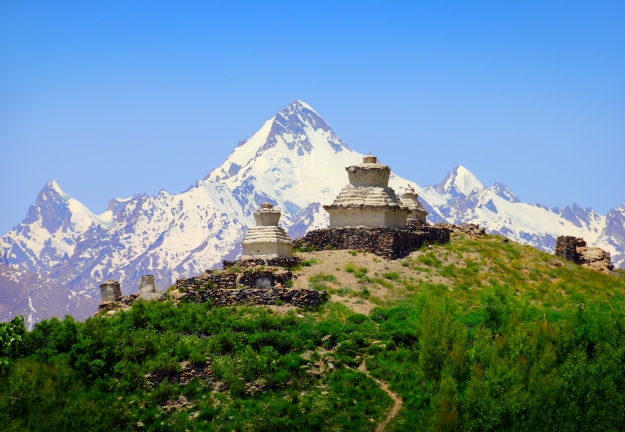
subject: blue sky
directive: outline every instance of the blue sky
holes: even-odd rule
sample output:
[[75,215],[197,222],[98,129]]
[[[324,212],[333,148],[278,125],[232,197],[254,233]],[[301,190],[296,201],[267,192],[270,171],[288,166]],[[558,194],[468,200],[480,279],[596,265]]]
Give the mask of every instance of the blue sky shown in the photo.
[[625,202],[625,1],[526,1],[520,2],[466,1],[215,2],[207,1],[51,1],[5,0],[0,3],[0,187],[0,234],[20,222],[45,182],[55,178],[64,190],[97,213],[104,211],[109,199],[138,193],[181,192],[221,163],[240,140],[250,137],[271,115],[298,98],[310,104],[354,150],[375,153],[399,174],[422,185],[438,183],[457,164],[465,166],[486,184],[503,181],[524,201],[562,207],[573,202],[604,212]]

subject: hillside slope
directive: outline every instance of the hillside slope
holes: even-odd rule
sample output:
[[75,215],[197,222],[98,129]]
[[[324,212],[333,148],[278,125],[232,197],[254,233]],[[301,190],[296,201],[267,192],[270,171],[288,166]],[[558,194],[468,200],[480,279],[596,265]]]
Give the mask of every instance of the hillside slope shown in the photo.
[[625,424],[625,372],[621,366],[625,355],[625,278],[622,271],[608,275],[578,267],[546,253],[496,237],[475,238],[458,235],[448,245],[427,247],[400,261],[388,261],[369,254],[352,251],[307,252],[295,285],[327,290],[332,294],[329,303],[314,310],[297,310],[284,306],[260,307],[212,307],[207,304],[160,302],[137,302],[130,310],[77,323],[71,319],[41,321],[17,346],[4,347],[0,355],[11,360],[6,376],[0,378],[0,427],[4,430],[106,430],[119,429],[172,430],[339,430],[372,431],[385,422],[394,405],[384,386],[404,402],[387,427],[387,431],[442,430],[484,431],[499,430],[553,430],[571,431],[622,430]]
[[[274,115],[251,137],[238,145],[223,163],[183,193],[171,194],[163,190],[156,196],[137,195],[128,198],[111,200],[106,211],[98,216],[62,190],[55,181],[51,181],[41,190],[23,222],[0,238],[0,290],[8,294],[0,311],[0,320],[6,320],[17,314],[26,314],[35,322],[45,317],[71,314],[82,320],[97,310],[99,284],[108,279],[121,281],[125,293],[136,293],[138,279],[145,274],[155,274],[158,287],[163,290],[180,277],[186,277],[221,265],[222,259],[234,259],[241,253],[240,242],[253,222],[252,212],[263,202],[271,202],[283,212],[281,224],[293,239],[304,235],[308,230],[328,226],[328,216],[321,205],[330,203],[348,181],[345,167],[362,162],[362,155],[346,145],[316,111],[304,102],[297,100]],[[611,253],[616,266],[625,265],[625,205],[609,211],[606,216],[574,205],[561,210],[523,202],[501,182],[487,188],[466,167],[456,166],[439,185],[422,187],[409,180],[392,175],[390,185],[400,194],[409,184],[418,192],[431,222],[478,223],[488,230],[543,250],[552,250],[558,235],[583,236],[590,245],[602,247]],[[35,278],[14,279],[15,274],[40,273],[42,282]],[[31,291],[47,295],[28,296]]]

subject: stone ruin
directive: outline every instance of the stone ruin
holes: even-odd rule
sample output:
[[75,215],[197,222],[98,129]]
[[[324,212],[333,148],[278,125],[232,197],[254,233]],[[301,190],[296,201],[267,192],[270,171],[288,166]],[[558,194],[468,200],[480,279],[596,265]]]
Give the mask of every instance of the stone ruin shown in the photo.
[[611,256],[609,252],[597,247],[589,247],[583,238],[578,238],[571,236],[559,236],[556,241],[555,255],[582,266],[603,272],[610,272],[615,268],[611,262]]
[[100,285],[101,295],[101,302],[104,303],[111,302],[115,302],[121,300],[122,296],[121,288],[121,284],[114,280],[108,280]]
[[265,202],[254,214],[256,226],[249,229],[242,243],[243,253],[240,259],[233,261],[223,261],[223,270],[219,271],[208,270],[200,276],[177,280],[175,288],[170,294],[174,299],[198,302],[211,302],[215,305],[228,306],[240,304],[261,305],[287,304],[299,307],[317,306],[328,299],[328,292],[306,289],[289,289],[294,276],[289,269],[297,264],[302,260],[292,255],[293,244],[284,229],[278,226],[281,213],[270,204]]
[[131,294],[123,297],[120,282],[113,280],[108,280],[100,285],[101,295],[101,300],[98,313],[107,312],[117,308],[128,309],[137,298],[148,301],[155,300],[161,300],[165,295],[156,291],[155,284],[155,279],[153,275],[143,275],[138,282],[138,294]]
[[323,206],[330,216],[330,228],[310,231],[303,238],[297,239],[294,243],[296,247],[315,250],[334,249],[364,250],[389,259],[401,258],[418,249],[426,243],[448,243],[450,236],[450,229],[443,225],[430,225],[425,220],[427,213],[419,201],[417,195],[411,187],[407,188],[401,200],[397,198],[394,190],[388,186],[391,170],[388,166],[378,163],[376,156],[364,156],[362,164],[347,167],[349,182],[341,191],[332,204]]
[[163,294],[156,291],[155,283],[155,279],[153,275],[145,275],[140,278],[138,284],[139,298],[149,301],[150,300],[154,300],[162,298]]

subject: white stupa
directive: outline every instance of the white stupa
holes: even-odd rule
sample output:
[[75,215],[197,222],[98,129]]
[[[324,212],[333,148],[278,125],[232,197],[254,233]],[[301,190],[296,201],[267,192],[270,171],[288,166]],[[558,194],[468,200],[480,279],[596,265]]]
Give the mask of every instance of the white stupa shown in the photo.
[[362,164],[346,167],[350,183],[344,187],[331,205],[325,205],[324,209],[330,214],[330,227],[355,227],[359,226],[396,227],[402,228],[406,227],[407,217],[411,214],[411,210],[405,207],[398,199],[393,189],[388,186],[391,169],[385,165],[377,163],[377,157],[369,155],[364,157]]
[[292,258],[292,243],[284,229],[278,226],[279,220],[281,216],[281,212],[273,208],[273,204],[265,203],[254,214],[256,226],[249,229],[242,243],[243,249],[243,255],[240,260],[259,258],[267,259],[276,258]]
[[421,222],[426,222],[427,213],[423,206],[418,199],[418,195],[411,186],[407,186],[403,194],[402,193],[401,203],[411,211],[411,212],[408,218],[410,219],[414,219]]

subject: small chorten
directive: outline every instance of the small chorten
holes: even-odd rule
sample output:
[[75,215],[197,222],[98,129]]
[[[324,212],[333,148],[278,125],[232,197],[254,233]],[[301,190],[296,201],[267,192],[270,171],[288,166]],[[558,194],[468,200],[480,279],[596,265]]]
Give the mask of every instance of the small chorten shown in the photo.
[[348,174],[349,184],[344,187],[331,205],[322,206],[330,215],[330,227],[355,227],[360,226],[393,227],[406,228],[406,220],[411,211],[402,204],[397,197],[394,190],[388,186],[391,168],[377,162],[377,157],[370,155],[363,157],[363,164],[346,167]]
[[249,229],[242,243],[243,249],[243,255],[240,260],[259,258],[292,258],[292,243],[284,229],[277,225],[281,216],[281,212],[273,208],[273,204],[265,203],[253,214],[257,225]]
[[421,222],[426,222],[427,213],[423,206],[418,199],[418,195],[409,184],[402,195],[401,202],[404,206],[411,210],[411,212],[407,219],[414,219]]
[[121,285],[118,281],[112,280],[108,280],[100,285],[101,293],[101,303],[118,301],[122,299]]

